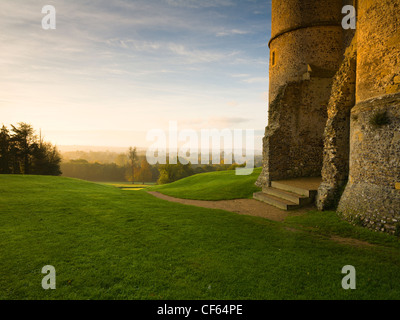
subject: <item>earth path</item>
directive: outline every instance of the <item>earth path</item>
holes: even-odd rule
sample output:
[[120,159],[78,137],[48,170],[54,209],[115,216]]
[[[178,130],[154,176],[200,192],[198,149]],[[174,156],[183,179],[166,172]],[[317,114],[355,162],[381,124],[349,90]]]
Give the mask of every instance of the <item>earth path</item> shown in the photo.
[[[160,199],[172,202],[212,209],[219,209],[236,213],[243,215],[248,215],[262,217],[274,221],[282,222],[290,215],[298,215],[306,212],[314,208],[311,206],[302,208],[297,210],[289,211],[284,211],[259,201],[252,199],[243,199],[231,200],[213,201],[193,200],[176,198],[162,194],[158,192],[147,192],[150,194]],[[333,235],[326,237],[338,243],[357,247],[376,246],[367,242],[351,238],[345,238]],[[301,230],[291,228],[287,228],[289,231],[296,232]]]
[[193,200],[176,198],[165,195],[158,192],[147,192],[156,197],[167,201],[200,207],[214,209],[219,209],[236,213],[243,215],[248,215],[266,218],[270,220],[281,222],[285,220],[289,215],[305,213],[311,209],[309,208],[304,208],[294,211],[287,212],[274,207],[265,203],[252,199],[241,199],[231,200],[213,201]]

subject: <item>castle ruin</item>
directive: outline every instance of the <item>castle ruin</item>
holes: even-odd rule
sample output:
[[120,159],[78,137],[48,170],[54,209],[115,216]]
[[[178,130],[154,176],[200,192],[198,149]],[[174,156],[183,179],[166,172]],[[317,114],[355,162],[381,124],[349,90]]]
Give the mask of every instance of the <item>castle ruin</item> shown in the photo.
[[[272,35],[269,43],[270,57],[269,122],[263,142],[264,164],[257,185],[263,188],[263,193],[257,197],[276,201],[281,192],[277,189],[281,181],[311,181],[319,183],[315,188],[315,202],[319,210],[336,209],[345,219],[372,229],[392,233],[400,233],[400,0],[272,0]],[[346,5],[355,6],[357,14],[357,25],[355,30],[342,28],[343,15],[342,8]],[[282,197],[288,200],[292,190],[288,189]]]

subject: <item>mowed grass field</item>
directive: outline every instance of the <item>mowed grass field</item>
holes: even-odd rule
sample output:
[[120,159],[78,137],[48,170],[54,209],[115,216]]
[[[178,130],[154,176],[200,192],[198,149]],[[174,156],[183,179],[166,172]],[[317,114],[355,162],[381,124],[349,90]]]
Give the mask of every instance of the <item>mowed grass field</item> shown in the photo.
[[261,189],[255,186],[255,182],[260,174],[261,172],[261,168],[256,168],[251,175],[245,176],[236,175],[235,170],[227,171],[213,172],[195,175],[175,182],[170,184],[151,187],[150,191],[156,191],[169,196],[185,199],[202,200],[226,200],[252,198],[254,192],[260,191]]
[[[24,176],[0,176],[0,299],[258,299],[400,299],[400,245],[397,238],[352,226],[340,220],[333,212],[325,213],[313,212],[300,216],[291,216],[283,224],[256,217],[242,216],[224,211],[206,209],[166,202],[150,195],[144,190],[134,192],[121,190],[115,187],[58,177]],[[357,290],[342,290],[342,267],[353,264],[357,271]],[[57,273],[57,289],[45,291],[41,286],[43,275],[40,271],[44,265],[53,265]],[[195,194],[201,180],[212,181],[212,174],[194,177],[197,183],[190,182],[187,189],[193,188]],[[368,241],[374,245],[333,240],[332,235]],[[237,183],[235,188],[248,186],[248,177],[241,177],[243,184]],[[229,176],[224,181],[237,179]]]

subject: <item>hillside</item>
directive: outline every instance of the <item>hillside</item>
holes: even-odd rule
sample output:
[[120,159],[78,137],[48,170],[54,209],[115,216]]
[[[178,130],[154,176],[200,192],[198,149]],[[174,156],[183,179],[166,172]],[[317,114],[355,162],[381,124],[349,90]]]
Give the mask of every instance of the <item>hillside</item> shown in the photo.
[[[283,223],[272,222],[266,219],[240,215],[220,210],[205,209],[177,204],[157,199],[143,191],[124,191],[114,187],[65,178],[33,176],[0,176],[0,299],[306,299],[400,299],[400,260],[398,240],[387,235],[380,235],[343,224],[330,212],[325,220],[315,213],[291,219]],[[349,263],[357,268],[357,290],[346,291],[341,288],[341,268]],[[42,277],[41,270],[44,265],[53,265],[57,272],[57,290],[44,291],[41,286]],[[365,235],[376,245],[335,241],[328,234],[347,233],[360,236]]]
[[252,174],[248,176],[240,176],[236,175],[234,170],[230,171],[223,171],[201,174],[189,177],[170,184],[152,187],[150,191],[156,191],[169,196],[185,199],[204,200],[226,200],[235,199],[252,198],[254,192],[261,190],[254,185],[261,172],[261,168],[256,168]]

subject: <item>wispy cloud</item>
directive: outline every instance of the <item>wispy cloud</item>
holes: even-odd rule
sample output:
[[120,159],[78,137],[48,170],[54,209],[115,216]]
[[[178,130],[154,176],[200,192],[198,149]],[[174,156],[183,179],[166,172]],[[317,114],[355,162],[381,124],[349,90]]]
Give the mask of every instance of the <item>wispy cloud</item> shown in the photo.
[[243,79],[242,81],[249,84],[262,83],[266,83],[268,82],[268,78],[266,77],[253,77],[255,78],[251,78]]
[[219,61],[231,57],[238,55],[239,53],[238,51],[228,52],[228,53],[221,51],[216,51],[189,49],[183,45],[175,44],[170,44],[169,47],[170,51],[179,56],[184,57],[186,62],[191,63],[207,63]]
[[248,31],[236,29],[231,29],[233,30],[222,31],[217,33],[216,36],[219,37],[226,36],[241,35],[245,35],[251,33]]
[[[269,11],[263,0],[90,0],[82,1],[50,0],[45,3],[55,5],[57,12],[57,30],[44,32],[41,27],[41,5],[35,0],[2,0],[0,14],[0,39],[2,46],[0,53],[0,106],[3,122],[10,123],[25,121],[54,133],[53,139],[61,144],[64,138],[54,132],[73,130],[124,130],[135,129],[143,131],[157,124],[161,125],[170,119],[192,119],[196,124],[219,126],[242,126],[264,127],[265,102],[260,99],[261,93],[267,90],[268,47],[261,45],[267,42],[269,27],[267,16]],[[241,113],[242,108],[254,112],[250,117]],[[92,135],[85,142],[94,139]]]

